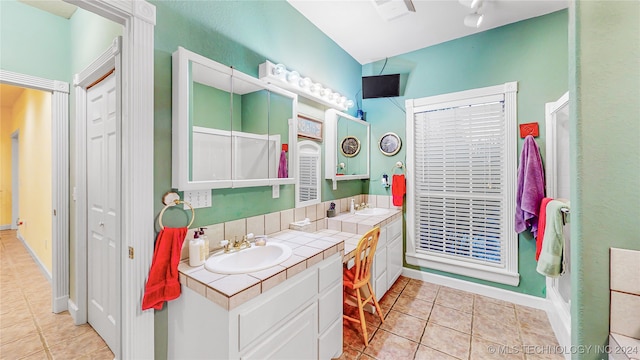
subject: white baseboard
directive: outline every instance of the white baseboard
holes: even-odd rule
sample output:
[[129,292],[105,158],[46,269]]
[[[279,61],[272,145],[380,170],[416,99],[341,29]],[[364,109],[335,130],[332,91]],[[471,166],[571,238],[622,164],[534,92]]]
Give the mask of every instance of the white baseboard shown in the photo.
[[11,228],[11,224],[6,224],[4,225],[0,225],[0,230],[10,230]]
[[526,306],[547,311],[549,307],[549,303],[546,299],[511,291],[458,279],[445,276],[407,268],[403,268],[402,275],[411,278],[449,287],[456,289],[465,291],[480,295],[510,302],[520,305]]
[[67,303],[67,307],[70,314],[73,320],[75,325],[80,325],[83,323],[80,318],[79,313],[79,309],[77,305],[70,299],[68,299]]
[[19,231],[17,234],[17,238],[19,239],[35,262],[38,266],[41,271],[50,284],[52,283],[52,276],[50,272],[48,271],[44,265],[21,235]]
[[68,310],[68,306],[69,296],[62,296],[64,297],[56,298],[53,301],[53,312],[56,313],[60,313],[64,311]]

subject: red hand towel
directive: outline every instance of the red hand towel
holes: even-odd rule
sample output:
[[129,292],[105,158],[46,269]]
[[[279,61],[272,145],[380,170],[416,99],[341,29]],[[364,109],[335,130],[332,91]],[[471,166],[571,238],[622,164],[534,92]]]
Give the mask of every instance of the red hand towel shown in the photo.
[[161,311],[164,301],[169,301],[178,298],[181,292],[178,274],[178,264],[180,260],[182,246],[187,233],[187,228],[169,228],[165,227],[159,234],[156,243],[153,257],[142,303],[142,310],[153,308]]
[[538,260],[541,252],[542,248],[543,239],[546,225],[546,207],[549,202],[554,199],[546,197],[542,199],[539,212],[538,226],[537,229],[538,229],[536,241],[536,252],[535,259]]
[[393,175],[392,180],[392,198],[394,206],[403,206],[403,197],[406,191],[405,176],[401,174],[399,175]]

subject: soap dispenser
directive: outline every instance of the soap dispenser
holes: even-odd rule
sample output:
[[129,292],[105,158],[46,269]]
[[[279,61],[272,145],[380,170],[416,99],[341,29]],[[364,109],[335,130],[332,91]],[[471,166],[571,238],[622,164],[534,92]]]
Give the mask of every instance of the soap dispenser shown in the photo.
[[352,197],[350,205],[350,213],[353,214],[355,213],[355,201]]
[[194,234],[194,238],[190,241],[189,246],[189,265],[192,267],[200,266],[204,263],[204,259],[202,257],[202,251],[203,241],[199,237],[199,231],[195,229]]
[[207,235],[206,235],[204,230],[207,228],[201,227],[199,233],[199,238],[201,239],[202,243],[202,253],[201,255],[202,261],[206,261],[206,259],[208,256],[210,248],[209,247],[209,240]]

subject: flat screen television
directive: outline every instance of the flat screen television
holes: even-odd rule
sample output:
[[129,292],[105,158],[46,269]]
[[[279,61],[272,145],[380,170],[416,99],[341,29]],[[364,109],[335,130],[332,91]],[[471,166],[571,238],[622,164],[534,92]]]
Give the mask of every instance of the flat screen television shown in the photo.
[[392,74],[390,75],[366,76],[362,78],[362,91],[363,99],[373,98],[396,97],[400,95],[400,74]]

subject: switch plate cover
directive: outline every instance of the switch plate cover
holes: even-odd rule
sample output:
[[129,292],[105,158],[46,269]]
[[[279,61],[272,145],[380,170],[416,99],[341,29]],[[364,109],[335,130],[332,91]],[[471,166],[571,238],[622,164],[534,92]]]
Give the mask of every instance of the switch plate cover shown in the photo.
[[[211,192],[210,188],[205,190],[184,191],[183,200],[189,203],[194,208],[203,208],[212,206]],[[191,209],[185,203],[184,208],[186,210]]]

